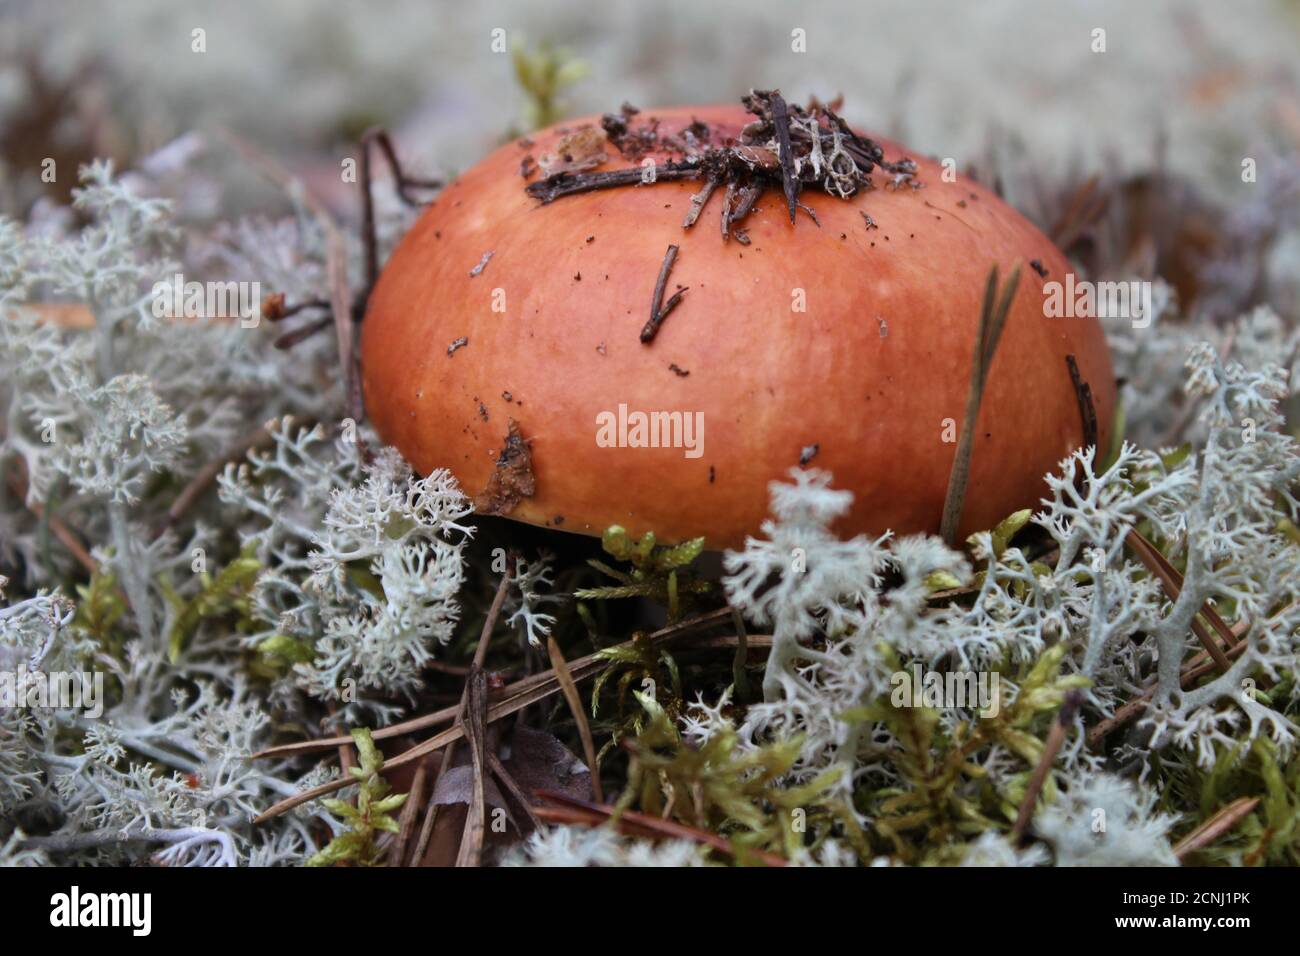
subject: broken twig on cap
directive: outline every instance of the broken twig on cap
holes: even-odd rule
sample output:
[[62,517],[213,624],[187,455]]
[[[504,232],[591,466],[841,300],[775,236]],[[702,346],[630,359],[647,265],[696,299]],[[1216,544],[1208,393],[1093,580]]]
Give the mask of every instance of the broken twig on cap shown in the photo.
[[[855,133],[831,107],[814,100],[807,108],[787,103],[776,90],[752,90],[741,102],[754,118],[735,135],[697,120],[684,130],[663,133],[653,116],[636,127],[635,113],[607,114],[601,122],[605,135],[622,157],[639,165],[616,170],[592,171],[561,170],[524,186],[528,194],[545,205],[567,195],[626,186],[642,187],[669,181],[702,179],[706,182],[692,198],[682,228],[691,229],[713,192],[724,183],[727,188],[720,223],[724,240],[733,235],[743,244],[749,241],[742,229],[732,229],[754,209],[756,201],[767,189],[782,190],[792,223],[801,208],[817,223],[816,213],[798,199],[802,189],[818,190],[844,200],[873,187],[871,173],[878,168],[890,175],[889,188],[907,185],[919,189],[914,161],[904,158],[888,162],[879,143]],[[659,153],[663,160],[648,158],[648,153]]]
[[640,341],[644,344],[651,342],[657,333],[660,325],[681,299],[687,289],[683,288],[675,292],[665,304],[663,297],[666,285],[678,251],[678,246],[670,244],[667,249],[656,283],[653,295],[650,318],[640,332]]
[[772,91],[769,98],[771,121],[774,129],[778,151],[778,158],[782,172],[783,189],[787,204],[791,224],[795,223],[799,189],[794,170],[789,127],[789,119],[786,104],[778,91]]

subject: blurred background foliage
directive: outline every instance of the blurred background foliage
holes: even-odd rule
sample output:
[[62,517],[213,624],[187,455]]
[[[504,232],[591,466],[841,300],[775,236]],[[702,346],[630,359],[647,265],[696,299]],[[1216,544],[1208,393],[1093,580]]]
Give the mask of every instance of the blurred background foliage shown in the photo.
[[[402,153],[447,172],[465,168],[512,129],[617,107],[625,99],[641,107],[736,100],[751,87],[780,87],[792,101],[843,94],[848,119],[925,152],[984,166],[998,150],[1032,155],[1045,176],[1103,163],[1134,172],[1153,165],[1162,151],[1171,169],[1222,197],[1239,184],[1240,157],[1294,149],[1300,141],[1300,3],[1295,0],[1176,0],[1025,3],[1016,0],[800,3],[717,0],[713,2],[451,2],[444,0],[370,0],[364,4],[302,0],[168,0],[0,0],[0,213],[22,214],[46,189],[67,194],[73,175],[43,186],[36,174],[44,157],[75,163],[103,155],[127,164],[190,130],[229,127],[276,154],[321,159],[321,176],[337,180],[336,152],[372,123],[393,127]],[[1106,30],[1106,52],[1094,53],[1092,30]],[[202,30],[206,52],[194,53],[194,30]]]

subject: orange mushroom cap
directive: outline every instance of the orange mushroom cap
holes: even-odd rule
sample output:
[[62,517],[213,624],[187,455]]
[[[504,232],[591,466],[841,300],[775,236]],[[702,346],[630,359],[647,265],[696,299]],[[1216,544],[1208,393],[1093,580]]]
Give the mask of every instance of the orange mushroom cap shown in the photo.
[[[1094,318],[1046,318],[1044,283],[1064,280],[1070,265],[1049,240],[1001,199],[962,176],[945,183],[940,166],[878,138],[887,159],[914,158],[921,189],[885,188],[888,173],[848,200],[806,189],[799,197],[821,224],[802,211],[792,225],[781,190],[766,190],[742,225],[750,243],[723,239],[718,222],[721,188],[690,230],[681,225],[701,180],[668,181],[575,194],[544,205],[526,193],[520,163],[550,153],[571,132],[600,119],[574,120],[502,147],[448,186],[398,245],[372,292],[360,347],[367,409],[378,431],[422,472],[447,467],[486,512],[593,535],[613,524],[670,541],[704,534],[709,547],[739,547],[768,514],[768,484],[801,463],[833,472],[835,486],[855,493],[838,532],[937,532],[970,383],[973,350],[989,268],[1025,264],[983,395],[961,525],[963,534],[991,527],[1016,509],[1036,505],[1046,488],[1041,477],[1084,441],[1084,423],[1066,357],[1073,356],[1095,406],[1101,448],[1107,447],[1116,401],[1115,381],[1102,330]],[[678,447],[629,447],[632,415],[674,411],[704,424],[698,457],[679,431]],[[668,135],[698,120],[709,125],[712,143],[736,135],[753,118],[737,105],[646,111]],[[689,288],[647,344],[640,340],[668,245],[679,246],[664,296]],[[610,147],[602,170],[635,166]]]

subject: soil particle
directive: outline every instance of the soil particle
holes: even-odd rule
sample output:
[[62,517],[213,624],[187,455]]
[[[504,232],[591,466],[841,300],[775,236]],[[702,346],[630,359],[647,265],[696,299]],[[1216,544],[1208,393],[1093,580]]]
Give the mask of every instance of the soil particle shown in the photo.
[[512,417],[509,421],[509,431],[492,473],[483,492],[474,499],[475,510],[480,514],[501,515],[509,514],[523,498],[533,497],[536,487],[529,443],[523,436],[517,422]]

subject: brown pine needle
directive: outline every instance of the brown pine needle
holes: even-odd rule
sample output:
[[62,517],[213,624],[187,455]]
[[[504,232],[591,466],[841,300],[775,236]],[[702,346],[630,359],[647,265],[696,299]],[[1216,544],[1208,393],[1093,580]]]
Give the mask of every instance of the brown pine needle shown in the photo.
[[1076,689],[1068,692],[1052,726],[1042,754],[1026,789],[1018,815],[1010,835],[1011,844],[1017,844],[1023,837],[1031,821],[1037,800],[1046,781],[1047,776],[1063,744],[1070,725],[1083,700],[1083,694]]
[[[531,697],[530,701],[542,699],[560,690],[554,670],[546,670],[521,679],[503,689],[498,703],[489,707],[489,722],[495,719],[492,715],[498,708],[522,695],[535,693],[540,687],[546,690],[539,696]],[[656,645],[700,629],[722,623],[730,618],[730,608],[721,608],[668,626],[649,635],[647,640]],[[459,706],[452,706],[380,729],[372,730],[372,739],[379,740],[404,735],[454,720]],[[277,746],[252,754],[253,759],[291,756],[327,750],[352,742],[352,737],[344,736],[315,739]],[[579,681],[591,676],[608,664],[608,658],[597,652],[569,661],[570,674]],[[630,650],[636,642],[627,641],[613,647]]]
[[732,608],[732,621],[736,631],[736,649],[732,664],[732,672],[734,692],[738,703],[748,703],[751,697],[749,684],[745,668],[748,662],[749,641],[742,615],[738,609]]
[[[223,455],[208,462],[190,481],[172,503],[163,520],[153,531],[154,538],[160,537],[166,530],[174,525],[202,496],[217,479],[228,464],[236,464],[244,460],[249,452],[269,447],[273,441],[273,436],[267,425],[262,425],[239,441]],[[300,423],[307,429],[313,428],[314,422]]]
[[[504,700],[489,706],[485,724],[493,723],[559,691],[558,681],[552,669],[524,679],[509,687]],[[722,608],[666,627],[648,636],[651,646],[657,646],[691,631],[724,622],[730,615],[730,608]],[[385,762],[385,769],[396,769],[440,749],[463,736],[462,726],[457,724]],[[277,803],[254,819],[253,823],[262,823],[307,802],[351,785],[349,779],[338,779],[301,792]],[[254,757],[282,756],[331,749],[351,737],[309,741],[270,749],[257,753]],[[373,739],[383,739],[443,722],[448,718],[439,718],[441,712],[372,732]],[[570,663],[570,672],[577,681],[591,676],[608,666],[608,658],[592,654]],[[616,646],[631,648],[634,642],[630,641]]]
[[1080,186],[1071,197],[1068,205],[1051,229],[1049,233],[1054,243],[1063,250],[1067,250],[1089,226],[1101,216],[1109,202],[1109,194],[1097,191],[1101,181],[1099,175],[1093,175]]
[[977,339],[973,352],[971,378],[961,430],[949,478],[941,525],[941,537],[951,545],[955,545],[968,482],[976,424],[989,372],[1020,279],[1020,264],[1017,260],[1000,296],[998,296],[998,269],[996,265],[990,269],[980,316]]
[[1083,381],[1075,356],[1067,353],[1066,362],[1080,412],[1083,431],[1083,443],[1085,447],[1097,447],[1099,435],[1096,411],[1089,384]]
[[[382,127],[371,127],[364,132],[360,140],[361,152],[361,168],[359,178],[362,190],[363,235],[371,239],[376,235],[373,193],[373,179],[371,173],[371,146],[379,148],[388,165],[394,186],[399,196],[408,206],[417,207],[424,205],[411,195],[410,188],[427,189],[436,189],[442,186],[441,180],[412,177],[406,174],[399,160],[389,132]],[[374,289],[379,274],[377,242],[367,241],[365,251],[367,295]]]
[[547,642],[548,654],[561,689],[577,726],[591,778],[593,792],[598,803],[604,802],[593,738],[582,700],[568,666],[556,641],[548,635]]
[[481,863],[486,824],[485,789],[486,760],[485,753],[485,676],[480,667],[476,664],[467,682],[468,703],[463,723],[470,748],[473,774],[473,794],[467,815],[455,865],[459,867],[478,867]]
[[[511,576],[507,570],[502,576],[483,624],[469,673],[456,709],[452,730],[463,730],[463,721],[470,705],[471,687],[477,675],[481,677],[481,671],[490,642],[491,633],[496,624],[509,589]],[[414,856],[416,866],[423,859],[436,822],[439,806],[431,794]],[[458,737],[452,737],[442,755],[438,770],[438,780],[450,769]],[[481,775],[476,767],[477,780],[481,783]],[[507,566],[513,561],[513,555],[509,555]],[[467,834],[469,821],[467,817]],[[465,842],[462,838],[462,849]]]
[[[1212,670],[1224,671],[1246,648],[1244,636],[1252,624],[1247,617],[1230,628],[1214,608],[1206,605],[1200,611],[1222,639],[1226,650],[1220,648],[1198,619],[1193,619],[1192,628],[1206,649],[1192,658],[1182,669],[1179,686],[1186,688]],[[1171,600],[1175,600],[1182,589],[1183,577],[1154,546],[1136,531],[1129,531],[1129,544],[1161,582]],[[1132,720],[1144,710],[1154,695],[1154,682],[1143,693],[1124,704],[1110,717],[1089,728],[1086,739],[1090,748],[1098,747],[1110,733]],[[1288,605],[1275,616],[1287,613],[1293,605]],[[1218,656],[1213,653],[1214,649],[1220,650]]]
[[[1088,730],[1086,737],[1088,747],[1097,748],[1110,733],[1134,719],[1146,708],[1154,696],[1155,682],[1142,693],[1117,709],[1112,716],[1101,721]],[[1211,661],[1207,653],[1201,652],[1184,668],[1180,676],[1180,687],[1185,689],[1205,674],[1217,669],[1217,664]],[[1245,643],[1234,646],[1226,653],[1231,660],[1239,657],[1246,647]]]
[[[1149,555],[1161,568],[1164,574],[1173,584],[1175,589],[1170,596],[1172,601],[1181,592],[1184,580],[1182,575],[1154,545],[1135,530],[1130,530],[1129,535],[1147,549]],[[1214,629],[1223,640],[1226,648],[1231,648],[1239,638],[1232,627],[1231,629],[1214,608],[1207,603],[1199,613],[1204,615]],[[1194,621],[1194,627],[1199,625],[1199,621]]]
[[742,648],[759,656],[763,656],[769,653],[773,644],[773,635],[748,634],[744,636],[736,635],[721,635],[699,638],[691,641],[688,646],[681,649],[682,652],[722,649],[736,650]]
[[497,755],[489,748],[486,752],[487,764],[493,775],[504,789],[512,796],[528,818],[534,828],[542,827],[542,822],[535,813],[532,803]]
[[[1128,533],[1126,540],[1149,571],[1158,578],[1171,601],[1176,601],[1181,592],[1182,578],[1152,543],[1133,528]],[[1192,630],[1223,673],[1226,672],[1231,665],[1223,650],[1196,617],[1192,619]],[[1202,609],[1208,618],[1212,614],[1222,627],[1221,634],[1226,634],[1229,648],[1232,641],[1231,632],[1212,608],[1207,607]]]
[[[98,571],[98,564],[81,542],[80,537],[55,515],[47,513],[45,505],[38,501],[31,501],[26,507],[38,521],[45,521],[53,534],[86,571],[92,576]],[[28,483],[24,478],[15,473],[10,475],[9,486],[14,498],[25,502],[27,497]]]
[[406,861],[406,855],[419,818],[419,809],[424,800],[424,793],[427,780],[427,764],[421,763],[417,768],[407,800],[403,805],[399,821],[400,830],[389,851],[388,866],[402,866]]
[[[609,823],[628,836],[656,839],[682,839],[702,844],[729,856],[735,856],[734,848],[726,838],[714,833],[669,820],[630,810],[615,811],[613,807],[582,800],[555,791],[537,790],[536,797],[555,805],[538,807],[536,813],[543,820],[549,822],[597,826]],[[768,866],[785,866],[788,862],[779,856],[765,851],[755,851],[755,857]]]
[[1259,797],[1242,797],[1224,807],[1181,840],[1173,850],[1180,862],[1185,862],[1189,856],[1214,842],[1234,827],[1257,808],[1261,802]]
[[[452,743],[460,740],[464,735],[463,725],[457,723],[423,742],[384,762],[384,770],[391,770],[411,763]],[[353,784],[352,780],[341,778],[299,793],[277,803],[254,819],[253,823],[262,823],[298,806]],[[493,723],[555,693],[559,688],[540,687],[523,693],[490,707],[485,723]]]
[[[1155,693],[1155,682],[1151,683],[1142,693],[1117,709],[1113,715],[1089,729],[1086,739],[1089,748],[1097,748],[1110,733],[1134,719],[1145,709]],[[1201,651],[1184,666],[1180,676],[1180,686],[1185,689],[1217,667],[1206,651]],[[1251,626],[1250,619],[1242,619],[1230,630],[1237,642],[1225,654],[1230,659],[1238,658],[1248,645],[1241,639]],[[1290,607],[1279,613],[1285,613]]]

